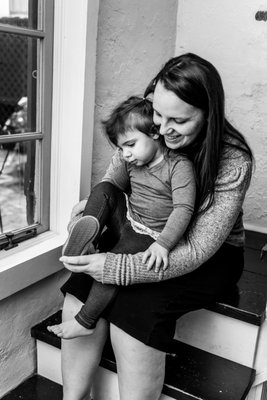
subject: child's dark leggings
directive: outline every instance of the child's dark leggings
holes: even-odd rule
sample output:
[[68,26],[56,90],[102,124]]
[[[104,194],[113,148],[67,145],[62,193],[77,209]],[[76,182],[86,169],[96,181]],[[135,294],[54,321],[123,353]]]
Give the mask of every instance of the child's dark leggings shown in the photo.
[[[99,234],[93,243],[98,245],[98,249],[102,252],[109,251],[116,254],[120,253],[133,254],[144,251],[155,241],[148,235],[139,234],[134,231],[126,217],[127,210],[125,197],[124,193],[109,182],[100,182],[93,190],[87,202],[83,215],[90,215],[96,217],[100,224]],[[87,329],[93,329],[98,319],[103,311],[114,298],[117,292],[118,287],[114,285],[109,285],[94,281],[87,299],[80,311],[75,317],[78,322]],[[106,228],[104,232],[101,232]]]

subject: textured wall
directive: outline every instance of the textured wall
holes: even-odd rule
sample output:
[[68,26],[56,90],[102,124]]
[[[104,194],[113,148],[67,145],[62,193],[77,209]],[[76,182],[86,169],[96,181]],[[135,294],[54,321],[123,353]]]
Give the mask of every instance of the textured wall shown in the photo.
[[176,24],[177,0],[134,0],[130,1],[120,0],[101,0],[98,25],[97,56],[96,101],[95,130],[94,135],[92,184],[96,184],[102,177],[113,151],[103,135],[100,122],[107,114],[114,105],[121,101],[127,96],[133,94],[142,94],[146,86],[165,61],[174,55]]
[[35,372],[36,372],[36,354],[35,341],[30,335],[30,328],[58,310],[62,305],[63,296],[60,292],[59,288],[67,277],[65,270],[60,272],[5,299],[0,302],[0,398],[6,393]]
[[201,2],[197,0],[179,0],[177,26],[176,55],[188,51],[194,52],[205,57],[215,64],[222,77],[226,94],[226,106],[228,117],[239,130],[245,135],[253,150],[256,161],[256,169],[251,186],[247,195],[244,208],[246,228],[267,233],[267,159],[266,155],[267,147],[267,106],[266,102],[267,84],[267,24],[266,19],[267,1],[255,0],[206,0]]

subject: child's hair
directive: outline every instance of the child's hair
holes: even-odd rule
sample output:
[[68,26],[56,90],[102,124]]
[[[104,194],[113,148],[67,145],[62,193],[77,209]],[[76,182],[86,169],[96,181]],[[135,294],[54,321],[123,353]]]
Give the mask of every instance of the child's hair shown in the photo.
[[156,128],[153,123],[153,108],[152,103],[149,99],[136,96],[131,96],[126,100],[122,102],[113,110],[108,119],[102,121],[103,126],[107,137],[111,143],[117,146],[119,136],[124,134],[128,131],[137,130],[149,136],[154,133],[157,133],[152,131]]

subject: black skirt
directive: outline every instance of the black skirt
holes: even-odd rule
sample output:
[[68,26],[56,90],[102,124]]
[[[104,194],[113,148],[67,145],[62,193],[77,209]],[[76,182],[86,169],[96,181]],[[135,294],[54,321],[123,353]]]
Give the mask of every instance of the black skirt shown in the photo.
[[[128,286],[120,286],[118,293],[113,301],[106,309],[101,316],[133,337],[149,346],[165,352],[171,351],[171,343],[175,332],[176,320],[188,312],[207,307],[220,298],[225,291],[233,290],[242,273],[244,264],[243,248],[224,244],[210,260],[193,272],[177,278],[157,283],[147,283]],[[77,273],[73,273],[61,289],[64,294],[68,292],[84,303],[90,291],[93,279],[89,275]]]

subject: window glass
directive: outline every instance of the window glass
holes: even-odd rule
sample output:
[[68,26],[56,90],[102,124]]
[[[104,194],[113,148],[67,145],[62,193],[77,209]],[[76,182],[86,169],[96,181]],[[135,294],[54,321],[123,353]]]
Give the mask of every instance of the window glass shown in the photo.
[[28,28],[37,29],[37,25],[38,21],[37,22],[38,10],[38,0],[0,0],[0,23],[8,25],[12,25],[14,26]]
[[37,223],[38,217],[36,207],[38,203],[38,193],[36,187],[36,170],[35,166],[36,162],[36,145],[35,141],[29,141],[25,142],[21,141],[19,142],[2,144],[0,150],[0,232],[4,233],[25,227]]
[[36,131],[36,103],[37,95],[36,91],[37,85],[37,51],[39,39],[31,38],[24,36],[20,36],[12,34],[0,33],[0,117],[1,135]]
[[[22,241],[49,229],[50,169],[51,137],[52,79],[53,29],[53,0],[46,1],[42,0],[17,0],[11,1],[0,0],[0,249],[8,249]],[[37,5],[38,15],[43,24],[42,32],[33,28],[37,26]],[[12,19],[12,23],[3,22],[4,18]],[[26,25],[21,30],[23,20]],[[13,24],[16,18],[20,23]]]

